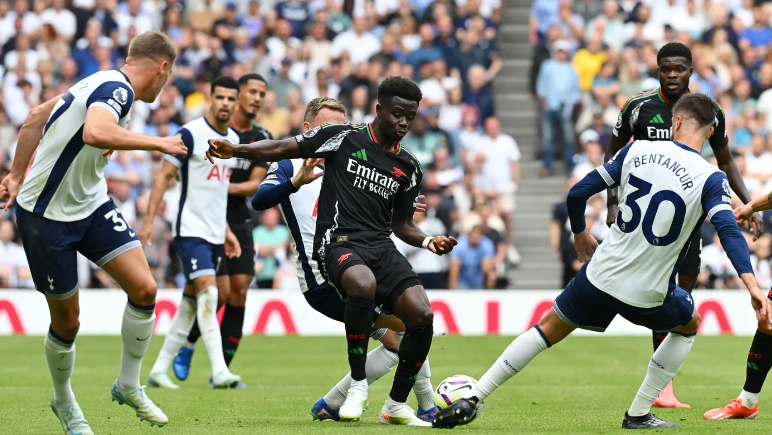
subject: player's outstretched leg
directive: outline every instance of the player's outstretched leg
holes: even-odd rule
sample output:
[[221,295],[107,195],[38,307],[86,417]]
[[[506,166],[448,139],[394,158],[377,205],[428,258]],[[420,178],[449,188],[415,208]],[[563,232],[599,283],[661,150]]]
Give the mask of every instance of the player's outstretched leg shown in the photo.
[[772,331],[764,323],[760,323],[751,345],[746,364],[746,378],[744,386],[738,398],[731,400],[726,406],[708,411],[704,414],[704,418],[710,420],[737,419],[744,419],[755,418],[758,413],[758,400],[761,389],[772,366]]
[[[699,233],[693,239],[688,249],[686,258],[678,276],[678,286],[691,294],[696,285],[699,271],[700,259],[701,243]],[[681,402],[675,397],[672,380],[661,392],[653,404],[652,407],[669,408],[691,408],[691,406]],[[652,335],[654,350],[655,352],[667,336],[668,332],[660,332],[652,331]]]
[[164,412],[149,399],[140,383],[140,373],[142,361],[151,340],[155,319],[154,311],[157,289],[142,249],[129,249],[101,266],[127,293],[128,299],[124,312],[121,331],[123,346],[119,376],[111,388],[112,400],[133,408],[140,420],[146,420],[152,425],[164,426],[169,421]]
[[436,428],[452,428],[459,424],[464,424],[475,418],[482,402],[500,386],[509,379],[524,369],[527,364],[540,353],[568,336],[575,328],[561,320],[553,308],[535,326],[519,336],[509,345],[497,360],[478,382],[469,399],[461,399],[454,402],[449,406],[437,412],[432,424]]
[[54,392],[51,402],[51,409],[57,417],[66,433],[81,433],[85,435],[94,435],[79,406],[75,400],[70,381],[73,371],[75,359],[75,346],[74,342],[79,328],[79,300],[77,290],[72,295],[64,299],[53,299],[50,294],[46,296],[51,317],[51,324],[45,340],[45,353],[54,388]]
[[700,316],[696,311],[691,321],[685,326],[675,331],[670,332],[667,337],[653,354],[648,366],[647,374],[632,403],[624,418],[622,427],[628,429],[667,428],[678,427],[678,425],[665,421],[650,413],[651,406],[659,394],[672,380],[680,369],[691,349],[701,320]]
[[433,336],[433,313],[429,302],[422,285],[414,285],[403,291],[394,304],[393,312],[405,325],[405,334],[399,348],[399,360],[389,397],[381,410],[379,419],[380,423],[419,426],[430,426],[430,424],[418,418],[415,413],[406,403],[409,393],[413,389],[418,373],[426,360],[430,349]]

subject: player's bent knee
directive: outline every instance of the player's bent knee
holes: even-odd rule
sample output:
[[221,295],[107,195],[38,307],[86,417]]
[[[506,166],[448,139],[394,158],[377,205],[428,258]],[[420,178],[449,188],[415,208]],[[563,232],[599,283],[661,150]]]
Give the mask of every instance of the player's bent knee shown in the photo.
[[354,266],[344,271],[341,282],[344,292],[350,295],[355,295],[367,297],[374,297],[376,292],[376,283],[375,278],[370,270],[363,266]]
[[758,330],[762,333],[766,335],[772,335],[772,329],[766,321],[766,319],[764,319],[758,322]]
[[699,313],[695,312],[694,316],[688,324],[683,327],[673,332],[679,333],[683,335],[692,335],[697,333],[701,322],[701,317]]
[[70,338],[74,339],[78,332],[80,324],[79,319],[77,314],[73,314],[60,317],[56,319],[52,319],[51,328],[57,333],[63,337],[70,339]]
[[232,306],[242,307],[245,306],[247,294],[247,289],[240,289],[238,290],[232,290],[229,294],[227,299],[227,303]]
[[126,289],[130,300],[136,304],[141,305],[153,305],[155,302],[157,294],[157,285],[153,280],[149,279],[142,282],[131,289]]

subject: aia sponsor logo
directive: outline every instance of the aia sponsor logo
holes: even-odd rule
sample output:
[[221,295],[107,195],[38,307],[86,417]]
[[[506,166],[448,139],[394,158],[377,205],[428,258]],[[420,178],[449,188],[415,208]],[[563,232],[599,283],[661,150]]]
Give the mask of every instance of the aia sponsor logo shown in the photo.
[[396,167],[393,167],[393,171],[390,173],[398,177],[406,177],[406,174],[400,169]]
[[346,253],[348,254],[344,254],[337,259],[339,265],[340,265],[353,254],[349,253]]

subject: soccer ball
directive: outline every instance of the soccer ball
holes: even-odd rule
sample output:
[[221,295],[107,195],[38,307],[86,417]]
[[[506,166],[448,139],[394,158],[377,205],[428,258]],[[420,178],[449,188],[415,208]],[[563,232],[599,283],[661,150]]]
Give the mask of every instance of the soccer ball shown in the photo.
[[[448,406],[458,399],[471,397],[471,392],[478,383],[474,378],[464,375],[454,375],[442,381],[437,387],[434,393],[434,399],[436,406],[440,409]],[[476,418],[482,413],[484,406],[484,400],[478,404],[476,415],[466,423],[470,422]]]

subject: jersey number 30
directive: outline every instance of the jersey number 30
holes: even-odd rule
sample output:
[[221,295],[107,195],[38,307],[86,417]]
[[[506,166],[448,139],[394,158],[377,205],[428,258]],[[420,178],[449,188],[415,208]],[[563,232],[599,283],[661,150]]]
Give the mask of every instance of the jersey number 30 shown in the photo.
[[[638,189],[626,197],[625,203],[633,213],[630,221],[624,221],[620,210],[617,216],[616,222],[620,230],[626,233],[631,233],[637,229],[642,220],[642,230],[645,238],[651,245],[660,246],[667,246],[676,241],[681,232],[686,212],[686,206],[683,200],[676,192],[669,190],[663,190],[654,194],[650,201],[646,211],[643,217],[641,208],[637,205],[637,200],[650,194],[652,184],[631,174],[628,183]],[[654,220],[661,204],[666,201],[670,202],[675,209],[670,228],[666,235],[660,236],[655,235],[653,231]]]

